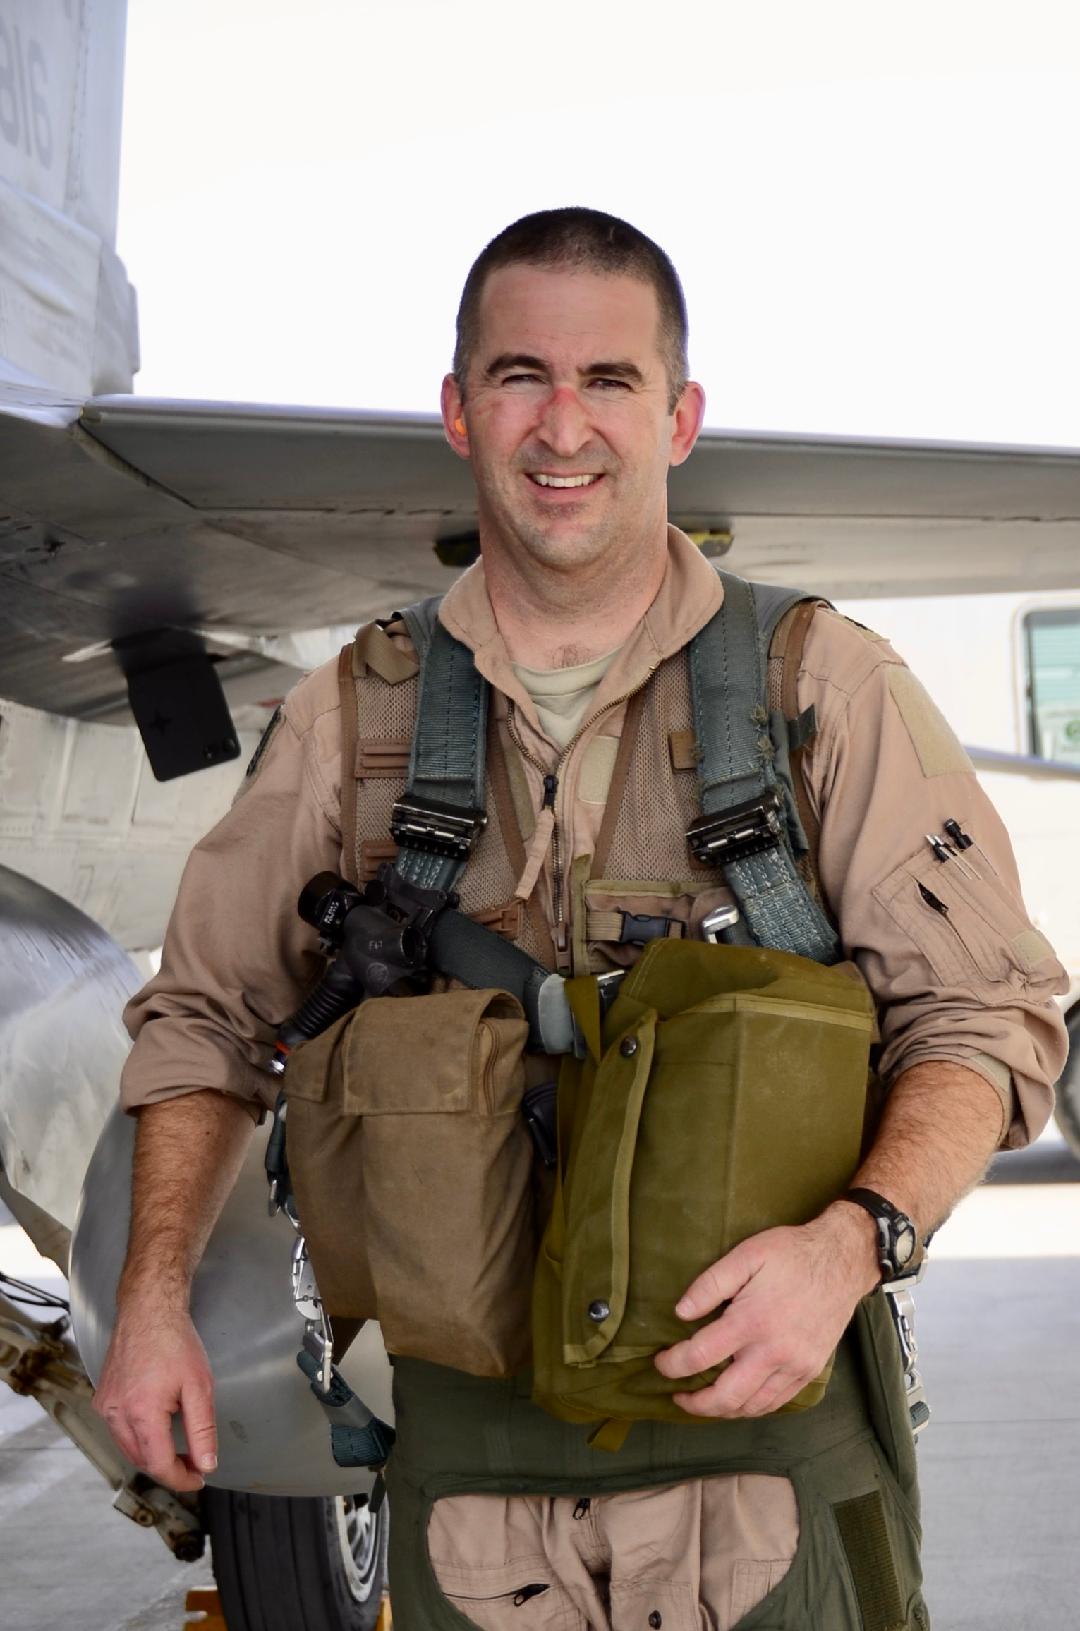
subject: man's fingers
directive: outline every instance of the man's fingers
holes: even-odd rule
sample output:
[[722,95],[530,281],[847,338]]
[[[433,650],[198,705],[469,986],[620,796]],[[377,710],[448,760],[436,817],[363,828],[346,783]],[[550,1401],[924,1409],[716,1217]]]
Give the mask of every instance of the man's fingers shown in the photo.
[[673,1396],[675,1403],[687,1413],[694,1416],[731,1418],[741,1415],[744,1402],[756,1394],[771,1373],[772,1367],[758,1355],[743,1352],[713,1383],[692,1393],[678,1393]]
[[673,1378],[695,1375],[729,1359],[746,1343],[749,1335],[747,1318],[737,1305],[731,1305],[720,1317],[689,1337],[656,1354],[654,1363],[662,1375]]
[[673,1394],[674,1402],[687,1413],[698,1416],[730,1418],[753,1418],[772,1413],[790,1401],[812,1378],[776,1361],[767,1351],[751,1349],[742,1354],[709,1386],[692,1393]]
[[701,1273],[691,1284],[676,1305],[675,1311],[679,1318],[690,1319],[701,1318],[735,1297],[757,1269],[756,1259],[748,1248],[751,1242],[744,1242]]
[[132,1421],[138,1449],[136,1463],[154,1480],[176,1491],[195,1491],[202,1488],[204,1481],[200,1474],[187,1466],[176,1450],[172,1436],[170,1414],[164,1413],[159,1416],[142,1416]]
[[803,1382],[782,1366],[765,1350],[750,1349],[742,1354],[709,1386],[692,1393],[673,1394],[674,1401],[689,1414],[710,1417],[737,1418],[765,1415],[779,1408],[798,1392]]
[[181,1409],[190,1462],[202,1473],[211,1473],[216,1469],[218,1444],[212,1390],[200,1385],[190,1383],[184,1388],[181,1398]]
[[792,1399],[805,1384],[803,1379],[795,1376],[789,1371],[781,1369],[772,1373],[758,1390],[743,1401],[740,1414],[749,1418],[755,1418],[775,1412]]

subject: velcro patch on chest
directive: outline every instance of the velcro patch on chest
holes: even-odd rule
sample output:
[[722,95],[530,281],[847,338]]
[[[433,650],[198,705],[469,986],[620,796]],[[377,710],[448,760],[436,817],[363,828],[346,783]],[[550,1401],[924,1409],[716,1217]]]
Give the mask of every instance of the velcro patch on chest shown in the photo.
[[600,734],[589,742],[583,754],[579,778],[579,798],[586,803],[603,805],[606,801],[613,777],[619,745],[618,738]]

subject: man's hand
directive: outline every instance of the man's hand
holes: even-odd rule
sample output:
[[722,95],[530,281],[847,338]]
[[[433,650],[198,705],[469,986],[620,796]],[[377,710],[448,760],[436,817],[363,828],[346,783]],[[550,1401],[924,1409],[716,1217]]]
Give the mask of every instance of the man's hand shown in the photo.
[[718,1308],[721,1317],[656,1356],[656,1368],[668,1378],[689,1377],[729,1359],[731,1363],[713,1383],[694,1393],[675,1393],[674,1400],[688,1414],[712,1417],[757,1417],[779,1409],[820,1373],[862,1298],[880,1281],[872,1220],[849,1203],[837,1203],[807,1226],[773,1228],[743,1242],[695,1279],[675,1309],[680,1318],[698,1319]]
[[[205,1350],[188,1314],[179,1310],[155,1311],[149,1301],[118,1322],[93,1402],[125,1456],[156,1481],[178,1491],[197,1491],[217,1465],[217,1440],[213,1402],[213,1382]],[[170,1418],[180,1411],[189,1452],[183,1457],[175,1450]]]
[[[188,1314],[193,1274],[250,1143],[253,1121],[241,1102],[214,1091],[200,1091],[144,1107],[139,1113],[134,1156],[131,1222],[127,1258],[117,1291],[117,1322],[94,1402],[124,1454],[156,1480],[178,1491],[196,1491],[217,1462],[212,1379],[207,1356]],[[171,1437],[171,1416],[181,1412],[190,1454],[179,1457]]]

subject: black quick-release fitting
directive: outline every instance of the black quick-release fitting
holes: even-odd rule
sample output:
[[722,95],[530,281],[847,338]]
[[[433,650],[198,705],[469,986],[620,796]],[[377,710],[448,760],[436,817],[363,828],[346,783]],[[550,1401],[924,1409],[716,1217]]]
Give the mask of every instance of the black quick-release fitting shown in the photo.
[[541,1083],[526,1090],[522,1100],[522,1111],[537,1155],[545,1169],[553,1170],[558,1164],[557,1085],[554,1080]]

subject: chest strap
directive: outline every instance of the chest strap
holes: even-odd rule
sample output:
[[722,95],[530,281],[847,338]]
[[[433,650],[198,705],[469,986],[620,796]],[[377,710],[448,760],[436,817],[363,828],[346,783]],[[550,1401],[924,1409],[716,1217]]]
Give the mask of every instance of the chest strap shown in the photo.
[[[787,771],[789,728],[779,713],[770,714],[767,705],[767,654],[771,634],[781,616],[805,594],[750,583],[732,574],[719,572],[725,589],[722,608],[689,644],[690,690],[699,758],[699,786],[703,813],[691,826],[686,837],[697,860],[720,867],[739,904],[749,941],[830,964],[840,959],[839,938],[795,866],[795,847],[807,848]],[[794,721],[796,747],[811,722]]]
[[[433,597],[402,611],[420,666],[420,681],[406,792],[393,808],[390,831],[399,848],[394,870],[413,884],[451,892],[486,824],[485,776],[488,685],[476,668],[470,651],[437,620],[440,597]],[[561,978],[519,948],[452,908],[441,912],[430,934],[430,953],[434,967],[476,989],[499,988],[511,992],[523,1005],[529,1024],[531,1045],[553,1055],[574,1051],[574,1029]]]
[[401,612],[413,642],[420,667],[420,681],[406,792],[393,808],[390,830],[399,850],[394,868],[407,880],[425,888],[451,891],[487,821],[485,806],[485,774],[488,685],[474,665],[472,653],[436,619],[440,597],[432,597]]

